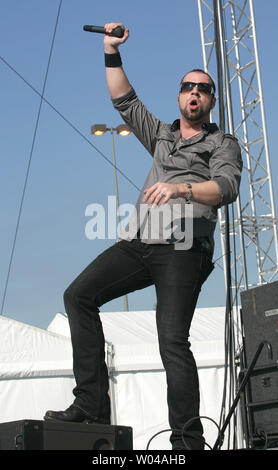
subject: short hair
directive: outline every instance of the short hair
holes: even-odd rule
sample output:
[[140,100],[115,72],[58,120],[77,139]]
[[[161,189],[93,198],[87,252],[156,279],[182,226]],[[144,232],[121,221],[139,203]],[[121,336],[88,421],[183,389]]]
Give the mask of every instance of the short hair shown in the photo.
[[208,76],[211,82],[214,92],[215,94],[216,88],[215,83],[210,74],[202,69],[197,68],[193,69],[186,73],[182,78],[180,82],[180,87],[183,81],[185,76],[192,72],[199,72],[204,74]]

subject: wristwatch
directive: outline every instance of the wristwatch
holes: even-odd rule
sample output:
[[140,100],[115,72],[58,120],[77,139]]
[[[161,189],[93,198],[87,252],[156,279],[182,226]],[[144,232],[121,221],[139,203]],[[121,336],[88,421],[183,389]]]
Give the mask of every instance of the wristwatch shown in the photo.
[[188,194],[186,197],[185,195],[186,203],[190,203],[192,200],[192,195],[193,197],[192,191],[192,187],[191,183],[185,182],[186,186],[187,185],[188,190]]

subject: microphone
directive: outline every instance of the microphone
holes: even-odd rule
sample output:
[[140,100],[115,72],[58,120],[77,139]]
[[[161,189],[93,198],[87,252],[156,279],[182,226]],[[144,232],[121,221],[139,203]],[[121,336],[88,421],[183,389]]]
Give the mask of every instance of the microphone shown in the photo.
[[113,29],[111,33],[107,33],[104,27],[97,26],[91,25],[84,25],[83,28],[84,31],[86,31],[94,33],[106,34],[110,36],[119,37],[117,38],[122,38],[124,34],[124,30],[123,28],[119,26],[114,29]]

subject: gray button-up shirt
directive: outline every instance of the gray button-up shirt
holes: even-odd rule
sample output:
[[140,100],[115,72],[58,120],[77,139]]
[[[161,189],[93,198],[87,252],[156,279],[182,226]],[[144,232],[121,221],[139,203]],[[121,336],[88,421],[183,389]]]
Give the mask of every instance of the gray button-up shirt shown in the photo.
[[[241,177],[242,161],[240,148],[237,141],[234,137],[219,130],[216,124],[204,124],[202,133],[187,139],[181,138],[179,126],[181,121],[177,120],[172,124],[167,124],[161,121],[148,111],[144,105],[138,98],[133,87],[129,92],[123,96],[112,100],[113,105],[120,113],[123,119],[130,127],[136,136],[153,157],[153,164],[141,191],[136,205],[136,209],[120,238],[130,240],[136,236],[141,226],[141,240],[146,243],[174,243],[181,240],[186,231],[188,238],[208,237],[213,247],[213,235],[217,219],[217,207],[236,201]],[[141,202],[144,196],[143,190],[150,187],[158,182],[174,183],[191,182],[202,182],[212,180],[219,185],[222,198],[219,206],[212,206],[195,202],[187,205],[184,198],[171,199],[162,207],[166,212],[165,220],[161,224],[163,216],[158,216],[159,208],[148,209],[148,205]]]

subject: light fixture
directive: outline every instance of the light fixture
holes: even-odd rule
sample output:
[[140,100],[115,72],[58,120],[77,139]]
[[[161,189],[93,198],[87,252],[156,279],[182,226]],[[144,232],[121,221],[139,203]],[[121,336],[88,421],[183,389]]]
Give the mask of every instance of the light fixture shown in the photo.
[[[119,211],[119,201],[118,186],[117,177],[116,158],[114,140],[114,134],[115,130],[118,135],[125,136],[129,135],[132,131],[127,124],[119,124],[116,128],[111,127],[107,127],[106,124],[95,124],[91,126],[91,134],[98,136],[102,135],[108,131],[110,131],[111,135],[112,144],[113,162],[114,169],[115,185],[116,201],[118,213],[118,221],[119,227],[121,223]],[[124,295],[124,301],[125,311],[129,311],[128,303],[128,299],[127,295]]]
[[117,134],[124,136],[126,136],[130,134],[131,132],[131,130],[128,125],[124,124],[120,124],[122,125],[117,126],[116,131],[117,129]]
[[93,134],[97,136],[103,135],[106,132],[110,130],[112,134],[115,130],[116,131],[118,135],[125,136],[129,135],[132,132],[128,125],[124,124],[119,125],[115,128],[111,127],[111,128],[106,126],[106,124],[96,124],[92,126],[91,127],[91,134]]
[[106,124],[98,124],[91,126],[91,133],[98,136],[101,135],[103,135],[107,130]]

